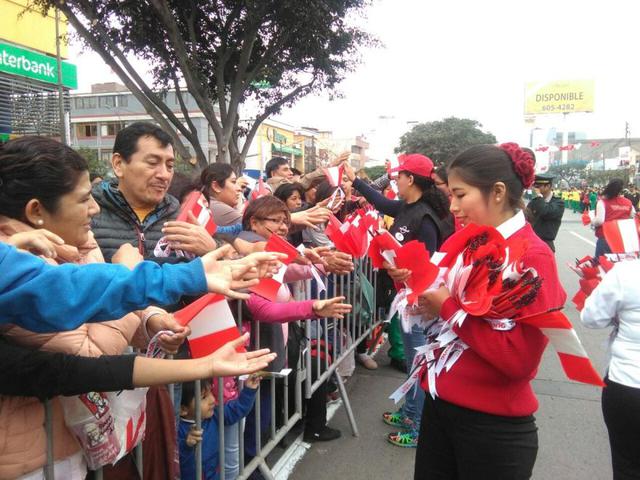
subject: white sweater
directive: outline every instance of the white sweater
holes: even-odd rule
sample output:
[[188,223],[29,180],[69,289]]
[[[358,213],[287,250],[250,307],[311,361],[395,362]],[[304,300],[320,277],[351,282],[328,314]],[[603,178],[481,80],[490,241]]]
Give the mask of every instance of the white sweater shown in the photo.
[[581,321],[587,328],[605,328],[609,326],[614,327],[611,337],[608,377],[614,382],[635,388],[640,388],[640,284],[639,280],[640,272],[640,260],[628,260],[616,264],[604,277],[602,281],[587,299],[584,308],[581,313]]

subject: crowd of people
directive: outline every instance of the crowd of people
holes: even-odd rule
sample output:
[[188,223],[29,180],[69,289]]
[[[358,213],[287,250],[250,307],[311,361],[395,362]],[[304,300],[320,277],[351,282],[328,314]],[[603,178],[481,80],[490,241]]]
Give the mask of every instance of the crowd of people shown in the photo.
[[[150,386],[146,396],[144,479],[195,479],[195,445],[201,445],[203,478],[237,478],[240,467],[260,453],[256,425],[267,431],[274,411],[280,423],[279,401],[266,388],[256,397],[262,371],[279,372],[288,366],[293,384],[305,339],[299,321],[309,320],[315,333],[323,327],[320,318],[342,318],[353,309],[343,296],[320,298],[313,273],[347,275],[355,269],[352,256],[336,249],[326,227],[333,217],[343,221],[364,206],[377,211],[377,229],[386,229],[400,246],[416,240],[435,253],[468,224],[495,227],[508,245],[526,243],[521,269],[535,269],[541,285],[516,314],[515,319],[562,308],[567,300],[552,255],[553,242],[525,219],[525,211],[538,219],[551,212],[551,181],[534,175],[535,157],[515,144],[473,146],[441,166],[421,154],[407,154],[381,178],[372,180],[351,167],[346,153],[330,164],[344,173],[336,186],[322,168],[305,174],[293,170],[286,158],[274,157],[265,166],[265,177],[254,188],[227,164],[213,163],[193,177],[176,174],[172,139],[156,125],[138,121],[118,132],[112,156],[113,177],[92,182],[86,161],[75,151],[51,139],[24,136],[0,147],[0,286],[1,350],[5,367],[0,386],[0,480],[41,478],[47,455],[42,399],[51,398],[55,478],[81,479],[88,475],[84,453],[68,423],[60,396]],[[416,347],[431,346],[436,361],[451,354],[438,346],[444,326],[460,308],[446,284],[421,292],[410,313],[423,320],[407,328],[397,312],[387,326],[392,364],[411,377],[419,367],[420,375],[398,411],[381,412],[382,420],[396,429],[386,437],[392,446],[416,448],[415,479],[531,478],[539,446],[534,414],[539,404],[531,387],[548,340],[537,326],[470,315],[448,331],[455,359],[435,377],[428,366],[415,361]],[[243,336],[205,357],[190,360],[189,329],[172,315],[207,291],[227,296],[233,313],[242,312]],[[608,396],[605,417],[610,428],[615,471],[640,472],[632,443],[640,430],[627,427],[621,438],[611,433],[624,422],[615,406],[637,404],[637,379],[632,368],[614,364],[606,382],[623,386]],[[337,388],[330,379],[315,390],[304,408],[304,441],[332,441],[342,434],[327,424],[327,404]],[[622,185],[611,183],[594,203],[589,194],[567,194],[567,208],[580,209],[586,197],[597,227],[618,215],[634,216],[634,206],[622,197]],[[247,289],[278,271],[284,256],[264,251],[272,237],[284,239],[304,253],[288,265],[274,299]],[[378,273],[377,305],[387,309],[412,272],[386,260]],[[603,305],[594,299],[582,315],[591,326],[605,326],[620,317],[620,323],[635,320],[634,304]],[[176,220],[192,192],[204,194],[217,229],[213,235],[193,217]],[[103,478],[139,478],[132,453],[102,470]],[[152,340],[176,361],[124,354],[130,346],[144,351]],[[361,343],[355,355],[365,368],[378,366]],[[526,210],[522,195],[535,185],[541,201]],[[218,465],[219,436],[224,438],[225,465]],[[309,287],[305,300],[296,299],[291,290]],[[164,384],[176,382],[172,398]],[[218,404],[223,403],[224,419],[218,419]],[[312,373],[314,380],[323,374],[316,367]],[[225,396],[218,399],[219,381]],[[613,289],[620,279],[606,282]],[[199,390],[192,382],[203,378]],[[245,344],[249,353],[237,352]]]

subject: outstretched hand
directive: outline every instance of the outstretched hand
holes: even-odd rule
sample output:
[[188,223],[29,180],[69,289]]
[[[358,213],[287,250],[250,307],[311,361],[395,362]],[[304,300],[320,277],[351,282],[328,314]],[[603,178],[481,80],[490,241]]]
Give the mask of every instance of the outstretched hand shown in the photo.
[[238,376],[247,374],[251,374],[264,369],[278,356],[274,353],[270,353],[269,349],[265,349],[249,352],[239,353],[237,349],[243,347],[249,338],[249,333],[245,333],[244,335],[237,339],[227,343],[205,358],[210,361],[210,369],[209,376],[221,377],[226,376]]
[[50,258],[55,258],[57,254],[55,246],[64,244],[64,240],[57,235],[45,229],[39,229],[30,231],[17,233],[9,237],[6,242],[7,243],[16,247],[16,248],[26,250],[37,255],[41,255]]
[[352,308],[351,304],[341,303],[345,300],[344,296],[323,300],[316,300],[313,304],[313,311],[318,317],[327,318],[336,318],[340,319],[344,318],[344,315],[350,312]]

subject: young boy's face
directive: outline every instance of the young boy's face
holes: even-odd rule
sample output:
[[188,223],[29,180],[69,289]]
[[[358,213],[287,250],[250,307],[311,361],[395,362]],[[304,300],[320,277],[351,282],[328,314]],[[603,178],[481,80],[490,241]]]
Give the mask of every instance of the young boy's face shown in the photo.
[[[201,403],[200,401],[201,418],[204,420],[212,417],[214,413],[214,409],[217,403],[213,394],[210,385],[209,388],[203,389],[201,393]],[[181,415],[189,419],[195,419],[195,397],[191,402],[187,411],[185,415]]]

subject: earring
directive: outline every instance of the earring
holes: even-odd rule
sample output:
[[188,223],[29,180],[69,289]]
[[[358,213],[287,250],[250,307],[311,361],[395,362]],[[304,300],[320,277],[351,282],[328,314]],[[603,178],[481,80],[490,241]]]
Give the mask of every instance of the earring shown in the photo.
[[45,222],[41,219],[38,219],[36,222],[37,225],[42,226],[44,223]]

